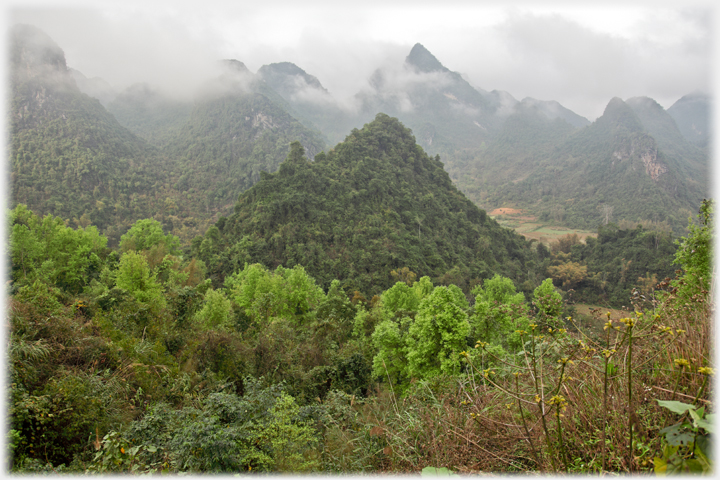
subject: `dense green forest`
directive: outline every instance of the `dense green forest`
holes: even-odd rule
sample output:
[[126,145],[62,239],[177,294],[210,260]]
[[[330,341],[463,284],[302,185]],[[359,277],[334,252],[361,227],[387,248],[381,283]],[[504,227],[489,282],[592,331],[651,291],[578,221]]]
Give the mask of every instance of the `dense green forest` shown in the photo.
[[[612,100],[601,118],[591,124],[558,104],[528,99],[514,103],[508,93],[478,91],[418,43],[399,68],[414,80],[409,90],[394,82],[393,70],[377,69],[354,114],[337,106],[316,78],[290,63],[266,65],[255,76],[238,60],[223,61],[223,74],[205,84],[191,101],[173,99],[147,86],[135,86],[104,105],[79,90],[59,46],[37,28],[22,25],[12,28],[9,117],[10,209],[5,213],[8,236],[8,469],[13,473],[480,473],[710,472],[712,465],[711,267],[714,215],[705,193],[707,138],[677,126],[694,120],[706,101],[696,95],[667,113],[651,99]],[[567,234],[548,244],[528,240],[496,222],[478,205],[517,205],[558,224],[586,226],[598,237]]]
[[240,62],[224,62],[224,74],[204,84],[193,101],[173,100],[146,86],[135,86],[117,97],[106,110],[99,101],[80,92],[66,64],[64,54],[58,45],[39,29],[25,25],[16,25],[11,32],[11,101],[9,105],[11,201],[13,206],[22,203],[40,213],[57,215],[81,226],[96,225],[116,246],[121,235],[138,219],[153,217],[187,244],[194,237],[202,233],[221,216],[230,213],[239,193],[257,181],[261,171],[275,171],[286,156],[292,141],[300,141],[311,154],[319,153],[326,146],[321,134],[304,126],[290,114],[287,103],[268,86],[253,79]]
[[428,157],[398,120],[379,113],[374,121],[353,132],[327,154],[318,154],[312,163],[304,155],[302,146],[295,142],[287,159],[276,174],[263,174],[260,182],[239,196],[234,215],[222,219],[202,237],[192,240],[193,254],[205,262],[215,284],[247,262],[260,262],[270,267],[303,265],[326,289],[333,279],[340,279],[346,292],[358,290],[374,295],[391,285],[390,270],[406,267],[444,283],[454,282],[463,285],[499,273],[509,276],[521,283],[527,281],[526,290],[533,290],[539,274],[535,251],[522,237],[500,226],[470,202],[454,187],[439,160]]
[[[9,213],[10,252],[9,341],[9,456],[12,472],[388,472],[410,472],[437,466],[458,472],[599,471],[709,471],[710,414],[706,410],[711,387],[709,303],[712,216],[708,202],[673,256],[680,276],[632,296],[630,311],[596,314],[606,328],[588,336],[583,322],[565,315],[563,297],[548,277],[526,297],[509,278],[494,273],[466,292],[455,284],[439,285],[405,267],[389,272],[397,281],[371,298],[359,290],[348,296],[337,279],[325,289],[300,265],[273,268],[249,263],[227,274],[221,286],[214,286],[203,262],[180,251],[178,237],[165,233],[157,220],[139,220],[122,237],[118,249],[112,249],[94,226],[71,228],[56,216],[39,217],[21,204]],[[628,258],[644,246],[648,252],[658,252],[640,229],[601,231],[598,240],[583,246],[566,239],[554,249],[562,260],[569,245],[571,258],[595,266],[593,256],[613,248]],[[689,408],[696,422],[683,420]]]

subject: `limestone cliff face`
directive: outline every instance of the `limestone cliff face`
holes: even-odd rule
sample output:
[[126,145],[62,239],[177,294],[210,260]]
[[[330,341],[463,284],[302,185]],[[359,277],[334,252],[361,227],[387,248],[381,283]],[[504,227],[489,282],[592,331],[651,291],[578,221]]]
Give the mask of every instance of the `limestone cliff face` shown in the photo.
[[63,52],[57,44],[39,29],[26,25],[16,25],[11,29],[10,42],[10,81],[14,93],[11,98],[12,125],[13,131],[23,127],[34,128],[41,119],[65,119],[57,105],[57,100],[66,101],[79,93],[75,82],[68,70]]
[[644,165],[646,173],[656,182],[659,180],[660,176],[668,172],[667,166],[657,160],[657,148],[655,148],[644,150],[646,151],[639,153]]
[[261,111],[255,114],[252,120],[252,124],[253,128],[269,129],[273,129],[277,127],[273,121],[273,118],[268,115],[263,114]]
[[669,171],[667,166],[658,159],[658,151],[656,143],[650,136],[643,135],[622,145],[615,150],[612,155],[613,159],[613,167],[616,161],[622,161],[630,159],[636,156],[642,161],[646,174],[650,176],[653,181],[658,182],[661,176]]

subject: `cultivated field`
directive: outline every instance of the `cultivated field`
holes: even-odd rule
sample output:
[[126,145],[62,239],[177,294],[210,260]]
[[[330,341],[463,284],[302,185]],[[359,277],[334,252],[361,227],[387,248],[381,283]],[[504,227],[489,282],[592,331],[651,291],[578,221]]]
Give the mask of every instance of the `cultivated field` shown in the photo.
[[503,226],[514,229],[515,231],[529,239],[534,239],[548,245],[559,237],[570,234],[577,233],[582,242],[588,236],[596,237],[598,233],[590,231],[574,229],[567,227],[552,225],[548,223],[538,221],[537,217],[532,215],[521,209],[508,208],[502,207],[493,210],[488,214]]

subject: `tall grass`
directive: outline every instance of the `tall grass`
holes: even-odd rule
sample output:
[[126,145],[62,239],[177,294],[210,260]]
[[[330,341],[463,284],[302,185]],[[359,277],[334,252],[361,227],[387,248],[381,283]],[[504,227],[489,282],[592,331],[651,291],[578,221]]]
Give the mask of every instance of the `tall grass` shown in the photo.
[[[678,305],[678,299],[668,293],[661,302],[634,303],[635,312],[620,315],[595,310],[596,321],[604,316],[605,328],[601,335],[589,336],[569,318],[566,323],[575,327],[570,333],[564,329],[541,331],[535,324],[522,334],[524,348],[519,354],[493,358],[492,368],[482,369],[475,367],[473,359],[493,357],[489,350],[482,356],[465,355],[468,367],[466,373],[458,377],[439,377],[429,381],[413,383],[400,399],[388,387],[366,401],[359,414],[359,424],[364,427],[365,437],[346,433],[346,437],[364,456],[367,471],[416,472],[426,466],[447,467],[459,472],[556,472],[587,473],[651,471],[653,467],[653,457],[660,454],[663,445],[660,430],[675,422],[656,402],[674,397],[685,402],[709,405],[710,383],[698,369],[710,365],[711,313],[706,297],[697,297],[694,305]],[[475,347],[481,350],[486,346],[480,343]]]

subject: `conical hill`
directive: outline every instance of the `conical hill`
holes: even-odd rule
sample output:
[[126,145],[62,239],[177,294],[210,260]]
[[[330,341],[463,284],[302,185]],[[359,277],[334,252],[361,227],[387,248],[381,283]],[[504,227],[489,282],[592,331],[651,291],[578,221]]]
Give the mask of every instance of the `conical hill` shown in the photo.
[[391,270],[407,267],[419,275],[427,275],[439,282],[466,282],[500,273],[521,282],[532,268],[532,250],[524,239],[510,230],[501,227],[455,188],[438,158],[431,158],[418,146],[412,133],[396,119],[379,113],[374,120],[350,135],[327,154],[320,153],[313,163],[304,157],[304,151],[299,143],[294,144],[287,159],[276,174],[264,174],[259,182],[239,197],[234,214],[210,229],[203,239],[195,239],[192,247],[205,261],[217,282],[246,262],[261,262],[269,267],[302,265],[326,288],[333,279],[340,279],[347,291],[358,290],[367,294],[377,293],[393,284]]

